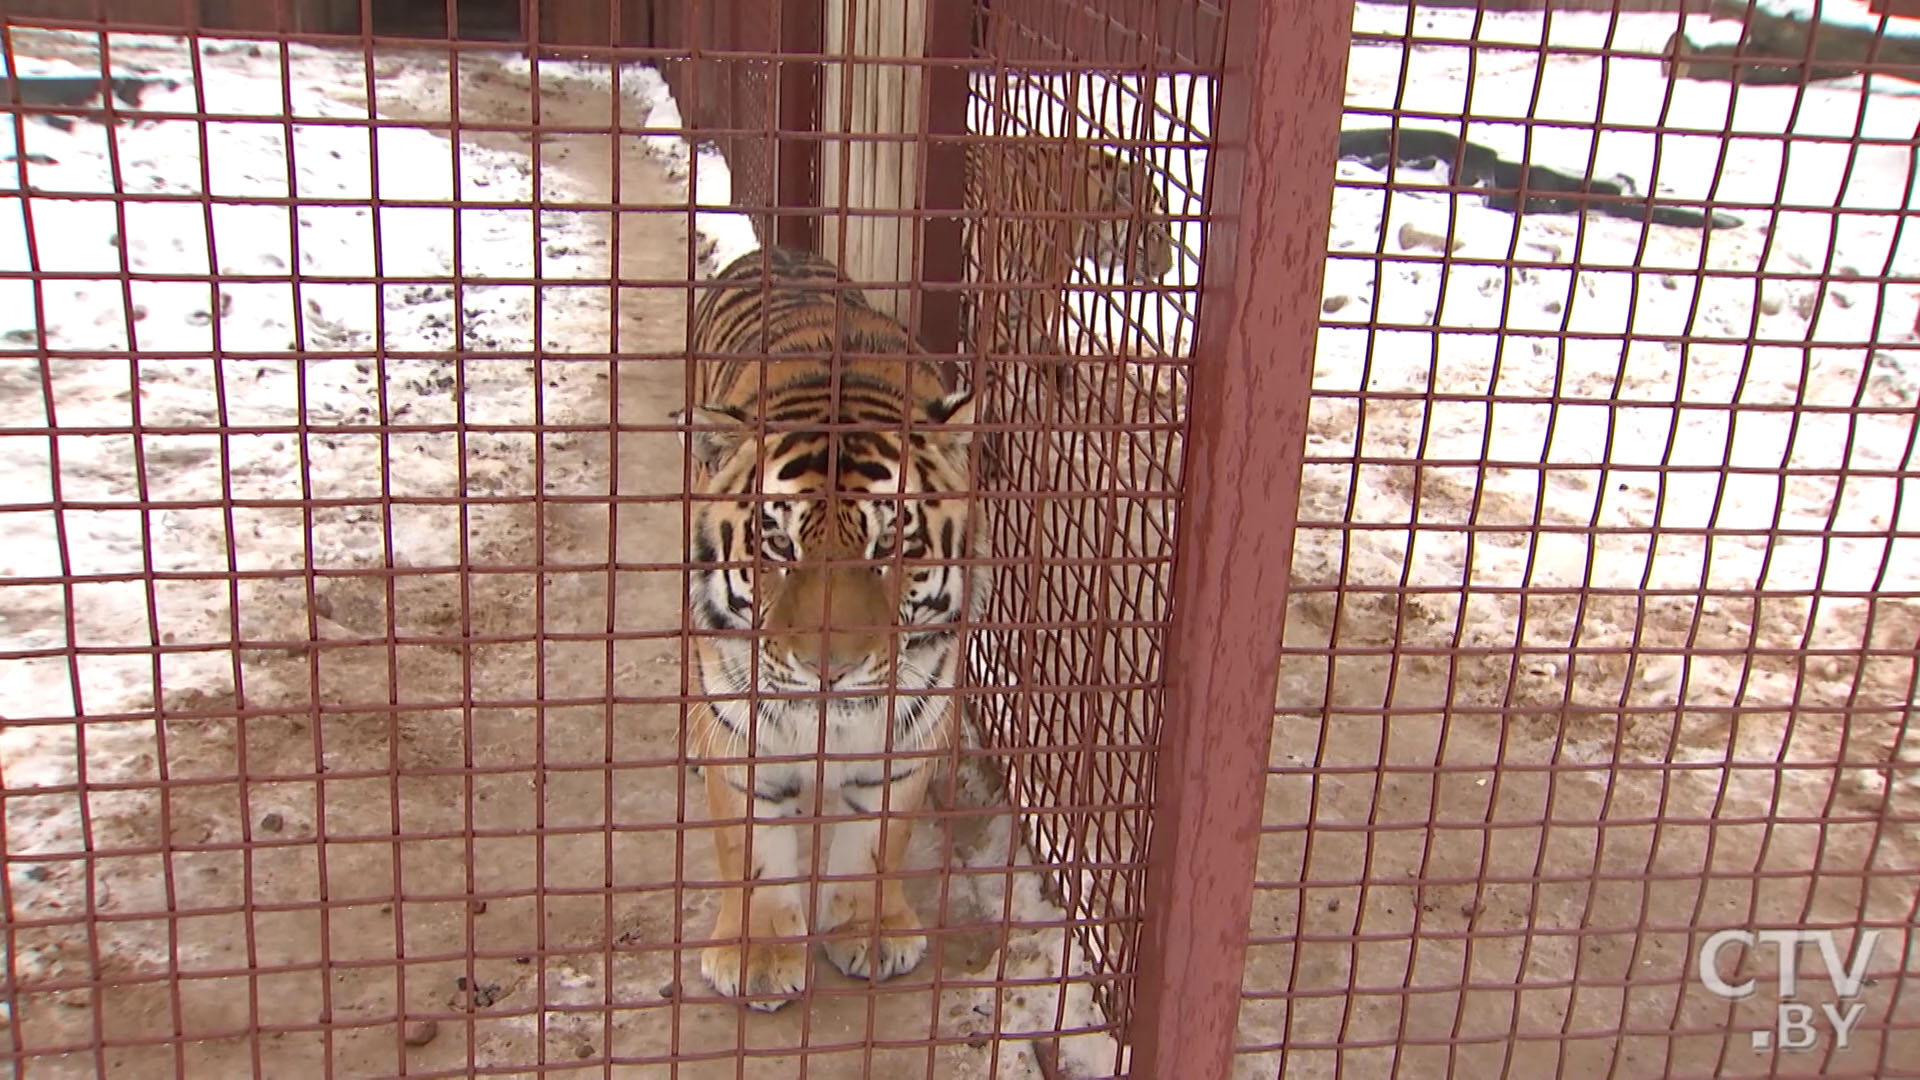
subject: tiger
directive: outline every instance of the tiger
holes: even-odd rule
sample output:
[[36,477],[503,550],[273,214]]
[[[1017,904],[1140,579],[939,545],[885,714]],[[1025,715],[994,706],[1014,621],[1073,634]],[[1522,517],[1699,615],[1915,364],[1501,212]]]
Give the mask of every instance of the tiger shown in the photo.
[[780,820],[839,811],[824,862],[832,875],[868,875],[868,880],[824,882],[814,923],[827,958],[846,975],[879,981],[911,971],[925,955],[926,937],[897,877],[907,852],[913,813],[924,805],[931,777],[955,738],[962,618],[978,612],[987,579],[973,560],[971,432],[975,414],[971,390],[947,392],[903,325],[874,308],[831,262],[805,251],[771,246],[739,257],[707,282],[691,328],[699,406],[674,412],[696,470],[688,603],[700,700],[689,710],[689,753],[704,784],[720,873],[721,900],[700,969],[718,993],[762,1011],[776,1010],[807,986],[807,883],[801,880],[800,829]]
[[[973,222],[970,240],[978,275],[996,288],[984,291],[973,303],[977,345],[992,353],[1050,357],[1058,352],[1065,295],[1079,261],[1090,258],[1104,270],[1124,270],[1132,284],[1151,284],[1162,280],[1174,264],[1174,245],[1168,227],[1166,201],[1141,160],[1073,140],[1014,139],[966,145],[965,208]],[[1000,195],[989,205],[989,190]]]

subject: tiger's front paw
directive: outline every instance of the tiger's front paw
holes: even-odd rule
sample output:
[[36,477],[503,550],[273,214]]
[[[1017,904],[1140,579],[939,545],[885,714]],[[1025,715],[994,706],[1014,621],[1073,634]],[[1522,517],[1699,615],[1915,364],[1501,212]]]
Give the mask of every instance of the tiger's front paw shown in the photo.
[[852,921],[838,928],[824,946],[826,955],[842,973],[854,978],[883,981],[913,970],[925,955],[927,943],[918,919],[910,910],[881,918],[877,924],[865,921]]
[[777,1011],[804,990],[806,981],[807,948],[800,943],[711,946],[703,951],[701,962],[702,974],[720,995],[731,997],[745,997],[747,1007],[764,1012]]

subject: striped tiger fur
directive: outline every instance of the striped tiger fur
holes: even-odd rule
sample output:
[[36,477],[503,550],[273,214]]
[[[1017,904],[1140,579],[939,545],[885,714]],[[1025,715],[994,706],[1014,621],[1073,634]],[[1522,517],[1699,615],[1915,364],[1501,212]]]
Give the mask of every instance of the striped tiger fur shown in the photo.
[[[945,393],[901,325],[872,307],[830,262],[805,252],[773,247],[742,256],[712,279],[696,311],[692,335],[702,406],[682,414],[703,495],[692,520],[690,609],[701,701],[690,710],[690,753],[699,760],[711,817],[724,823],[715,832],[721,880],[744,884],[725,889],[701,971],[719,992],[770,1012],[806,985],[806,947],[765,938],[801,936],[809,925],[798,828],[771,823],[795,815],[843,812],[824,860],[831,875],[897,873],[905,857],[913,822],[893,815],[921,808],[939,757],[957,732],[954,687],[962,659],[957,624],[985,581],[976,569],[954,564],[971,557],[969,432],[942,427],[972,423],[971,393]],[[896,878],[824,884],[812,924],[820,933],[845,932],[824,944],[826,956],[847,975],[884,979],[913,969],[926,951],[921,925]]]
[[1173,266],[1174,254],[1165,201],[1141,160],[1077,141],[1020,139],[966,145],[966,209],[991,215],[975,219],[971,240],[980,280],[1001,288],[982,291],[973,308],[976,343],[992,353],[1050,355],[1056,353],[1065,328],[1059,321],[1077,264],[1088,258],[1107,271],[1124,269],[1130,281],[1142,285],[1160,281]]

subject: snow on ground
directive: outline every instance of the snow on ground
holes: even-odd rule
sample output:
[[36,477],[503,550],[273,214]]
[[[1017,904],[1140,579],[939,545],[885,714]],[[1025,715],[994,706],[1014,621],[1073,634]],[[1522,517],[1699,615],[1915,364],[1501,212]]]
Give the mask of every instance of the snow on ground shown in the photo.
[[[118,38],[115,57],[176,80],[145,95],[143,110],[271,117],[197,125],[184,120],[18,125],[33,200],[6,199],[0,266],[51,274],[42,287],[16,277],[3,283],[12,358],[0,357],[0,494],[7,660],[0,671],[8,725],[0,737],[6,791],[16,1030],[29,1050],[173,1029],[202,1034],[311,1020],[333,1006],[350,1018],[377,999],[428,1008],[432,979],[386,989],[279,974],[259,1007],[221,983],[189,985],[178,1007],[156,996],[167,970],[297,965],[328,955],[328,933],[284,914],[273,924],[212,913],[239,903],[310,903],[320,887],[349,902],[332,910],[334,933],[380,942],[379,920],[356,924],[354,897],[383,874],[315,836],[374,835],[404,800],[383,801],[361,777],[403,745],[369,714],[334,716],[323,734],[297,718],[314,694],[334,708],[457,698],[458,666],[402,649],[390,679],[351,650],[311,653],[308,643],[484,633],[446,574],[456,565],[528,561],[530,495],[606,495],[605,458],[577,433],[534,437],[530,425],[606,424],[606,372],[587,364],[535,365],[529,351],[606,350],[607,290],[563,283],[610,277],[607,214],[526,211],[535,177],[524,148],[462,143],[419,129],[366,127],[368,74],[361,58],[296,48],[286,58],[251,44],[208,43],[195,64],[173,41]],[[446,98],[446,65],[387,63],[374,73],[390,102]],[[139,350],[139,360],[26,357],[37,333],[55,350]],[[594,195],[564,170],[544,171],[542,195],[562,203]],[[70,923],[76,909],[120,919],[183,916],[85,933]],[[334,1059],[349,1070],[381,1057],[348,1028]],[[105,279],[122,270],[151,275],[226,275],[217,296],[202,282]],[[403,205],[456,192],[482,207],[455,212]],[[235,1049],[212,1040],[201,1067],[231,1076]],[[202,191],[224,199],[311,199],[299,206],[187,201]],[[312,1071],[313,1039],[273,1067]],[[85,61],[87,47],[55,34],[39,43]],[[445,744],[444,728],[413,727],[409,743]],[[122,984],[97,996],[69,987],[95,978]],[[329,765],[344,783],[312,783]],[[231,845],[258,847],[243,867]],[[483,279],[456,289],[455,269]],[[136,575],[162,575],[149,594]]]
[[[594,420],[589,371],[560,368],[536,418],[529,349],[567,350],[586,295],[554,288],[536,318],[531,284],[468,285],[456,314],[455,251],[466,274],[527,278],[535,272],[533,214],[512,206],[532,196],[526,156],[467,144],[460,154],[461,197],[501,204],[465,213],[456,241],[453,210],[368,206],[373,190],[393,201],[445,199],[453,195],[450,143],[425,129],[362,127],[295,123],[290,143],[280,122],[207,124],[165,121],[108,127],[83,121],[64,133],[36,121],[21,126],[25,149],[52,161],[28,168],[28,183],[46,196],[6,201],[0,265],[51,275],[41,288],[21,277],[0,282],[0,309],[13,313],[10,348],[23,351],[37,332],[56,350],[127,350],[130,330],[142,360],[64,358],[49,366],[43,393],[37,359],[0,359],[9,427],[57,430],[58,439],[28,434],[0,441],[6,504],[2,572],[17,582],[69,574],[101,580],[75,585],[70,608],[59,584],[10,586],[8,632],[14,648],[121,647],[227,642],[236,612],[224,573],[282,570],[452,566],[463,554],[449,507],[400,506],[385,527],[367,503],[385,492],[400,499],[532,493],[531,435],[505,430],[469,434],[463,459],[447,426],[458,420],[485,428]],[[59,655],[6,665],[4,691],[13,719],[151,710],[161,681],[176,687],[232,684],[231,657],[217,651],[91,656],[73,668]],[[147,110],[273,115],[282,107],[276,64],[209,44],[198,100],[191,82],[145,96]],[[289,101],[301,119],[365,119],[363,75],[355,61],[296,51]],[[539,228],[545,278],[607,277],[606,246],[587,215],[552,214]],[[245,640],[300,641],[308,630],[290,609],[238,627]],[[548,494],[594,490],[588,462],[561,458],[545,468]],[[187,202],[203,184],[216,197],[323,200],[303,207]],[[216,296],[200,281],[114,281],[103,274],[207,275],[232,275]],[[299,510],[244,505],[303,496],[357,504],[316,509],[308,529]],[[378,411],[425,430],[383,442],[371,426]],[[458,324],[478,358],[459,371],[445,358]],[[150,613],[141,583],[114,575],[167,574]],[[289,273],[363,281],[287,284]],[[41,738],[55,729],[13,727],[5,738]],[[549,173],[550,197],[569,198],[564,176]],[[116,172],[126,199],[56,197],[116,192]],[[128,505],[137,500],[171,505],[150,514]],[[160,643],[149,638],[150,619],[168,628]],[[372,348],[403,354],[376,366]],[[52,501],[103,508],[52,511]],[[412,282],[371,285],[375,273]]]
[[[1894,250],[1920,98],[1866,95],[1848,86],[1810,87],[1796,115],[1793,88],[1744,89],[1660,80],[1657,60],[1538,59],[1528,52],[1482,52],[1471,94],[1463,92],[1463,49],[1425,44],[1406,67],[1423,109],[1513,117],[1540,85],[1539,117],[1591,118],[1597,100],[1601,124],[1655,124],[1702,132],[1734,131],[1723,171],[1712,168],[1718,137],[1668,136],[1660,144],[1661,171],[1648,183],[1654,138],[1602,137],[1595,172],[1624,172],[1675,196],[1790,203],[1797,212],[1738,211],[1746,226],[1709,235],[1595,217],[1533,216],[1522,224],[1469,198],[1399,192],[1385,212],[1379,190],[1343,188],[1337,197],[1316,378],[1306,518],[1428,527],[1357,535],[1359,549],[1343,555],[1332,532],[1309,532],[1295,568],[1305,580],[1424,586],[1646,588],[1848,593],[1911,598],[1920,588],[1919,517],[1904,492],[1914,465],[1914,315],[1920,288],[1859,279],[1920,274],[1911,234]],[[1392,107],[1402,70],[1398,47],[1356,47],[1349,71],[1349,109]],[[1835,599],[1815,609],[1811,644],[1839,648],[1858,637],[1860,599]],[[1706,705],[1730,682],[1732,661],[1697,661],[1671,699]],[[1672,29],[1671,16],[1621,18],[1611,44],[1655,53]],[[1512,604],[1484,595],[1486,621],[1468,617],[1467,642],[1512,645]],[[1552,43],[1595,47],[1607,40],[1607,16],[1554,16]],[[1868,143],[1852,160],[1845,144],[1795,143],[1787,154],[1761,134],[1851,131],[1857,124]],[[1481,36],[1525,44],[1541,39],[1539,17],[1487,16]],[[1584,161],[1580,134],[1535,135],[1535,155],[1549,161]],[[1471,12],[1421,12],[1423,38],[1467,35]],[[1527,525],[1539,519],[1550,533],[1469,538],[1466,523]],[[1568,644],[1571,625],[1551,619],[1530,626],[1527,645]],[[1489,122],[1467,134],[1514,155],[1517,129]],[[1696,530],[1768,530],[1792,534],[1772,543],[1748,534],[1716,538],[1710,560]],[[1359,26],[1396,32],[1395,10],[1366,5]],[[1648,627],[1588,625],[1586,632],[1627,641]],[[1430,461],[1418,496],[1406,485],[1414,458]],[[1341,176],[1378,183],[1385,175],[1342,162]],[[1514,271],[1483,264],[1511,257],[1548,265]],[[1434,262],[1452,217],[1452,266]],[[1454,464],[1500,462],[1477,477]],[[1368,320],[1410,328],[1369,334]],[[1651,528],[1696,532],[1650,539]]]

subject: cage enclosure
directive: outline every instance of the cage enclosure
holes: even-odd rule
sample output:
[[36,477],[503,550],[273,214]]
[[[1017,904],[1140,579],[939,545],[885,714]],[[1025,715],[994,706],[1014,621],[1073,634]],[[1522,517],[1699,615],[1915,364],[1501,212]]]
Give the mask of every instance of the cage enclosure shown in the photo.
[[268,0],[0,0],[0,291],[0,864],[7,1066],[20,1077],[436,1076],[729,1077],[1906,1076],[1920,1057],[1913,932],[1920,856],[1914,345],[1912,23],[1839,0],[1574,0],[1321,5],[1260,0]]

